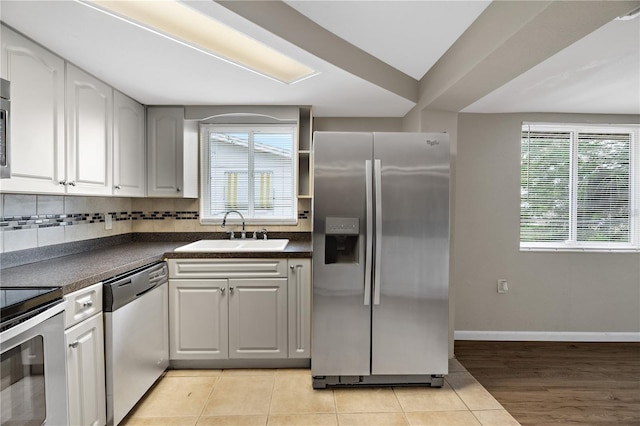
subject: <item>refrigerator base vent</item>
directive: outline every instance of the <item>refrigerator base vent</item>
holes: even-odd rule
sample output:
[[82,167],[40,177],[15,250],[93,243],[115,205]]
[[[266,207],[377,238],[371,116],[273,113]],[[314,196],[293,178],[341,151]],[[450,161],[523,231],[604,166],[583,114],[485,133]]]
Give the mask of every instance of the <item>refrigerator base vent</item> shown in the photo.
[[312,376],[312,385],[314,389],[324,389],[328,387],[363,387],[400,386],[415,386],[442,387],[444,382],[444,375],[376,375],[372,376]]

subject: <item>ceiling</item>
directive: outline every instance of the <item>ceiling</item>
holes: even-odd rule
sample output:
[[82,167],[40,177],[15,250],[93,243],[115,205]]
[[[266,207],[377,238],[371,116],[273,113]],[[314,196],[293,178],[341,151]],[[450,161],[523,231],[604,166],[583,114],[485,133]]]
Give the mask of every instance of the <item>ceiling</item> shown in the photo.
[[[315,69],[319,75],[291,85],[276,82],[99,12],[75,1],[5,1],[0,2],[0,20],[145,105],[313,105],[316,117],[403,117],[417,104],[420,84],[443,56],[490,5],[490,1],[298,1],[249,3],[202,0],[183,0],[195,9],[233,27]],[[458,109],[468,112],[517,112],[521,111],[640,114],[640,17],[630,21],[612,21],[497,87]],[[251,13],[262,13],[273,9],[272,26],[255,24],[265,16],[251,19]]]

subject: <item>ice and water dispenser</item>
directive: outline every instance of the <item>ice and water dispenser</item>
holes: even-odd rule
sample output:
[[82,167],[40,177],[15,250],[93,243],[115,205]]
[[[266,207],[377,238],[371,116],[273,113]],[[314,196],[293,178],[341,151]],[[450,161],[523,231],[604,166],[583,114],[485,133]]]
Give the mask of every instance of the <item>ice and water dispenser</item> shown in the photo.
[[327,217],[325,224],[325,264],[344,263],[358,263],[358,243],[360,231],[358,218],[334,217]]

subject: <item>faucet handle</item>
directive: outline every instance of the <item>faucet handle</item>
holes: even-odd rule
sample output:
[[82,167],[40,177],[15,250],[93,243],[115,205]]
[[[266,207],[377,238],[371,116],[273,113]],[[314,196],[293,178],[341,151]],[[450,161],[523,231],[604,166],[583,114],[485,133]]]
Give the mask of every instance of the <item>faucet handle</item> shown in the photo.
[[225,232],[231,236],[228,238],[232,239],[235,239],[235,236],[234,231],[227,231]]
[[241,239],[246,239],[246,231],[243,229],[241,232]]
[[267,232],[268,232],[266,228],[262,228],[259,232],[261,232],[263,235],[263,239],[265,240],[269,239],[267,237]]

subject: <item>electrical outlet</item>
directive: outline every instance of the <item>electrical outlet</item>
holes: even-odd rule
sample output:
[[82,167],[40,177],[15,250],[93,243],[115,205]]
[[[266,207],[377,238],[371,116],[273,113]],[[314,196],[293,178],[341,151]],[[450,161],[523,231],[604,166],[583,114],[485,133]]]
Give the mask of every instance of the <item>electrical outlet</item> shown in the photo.
[[504,279],[501,279],[497,281],[497,292],[500,293],[507,293],[508,289],[508,281]]
[[112,218],[111,214],[107,213],[105,215],[105,230],[111,230],[113,226],[112,222]]

